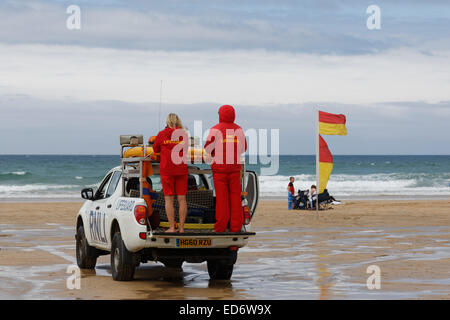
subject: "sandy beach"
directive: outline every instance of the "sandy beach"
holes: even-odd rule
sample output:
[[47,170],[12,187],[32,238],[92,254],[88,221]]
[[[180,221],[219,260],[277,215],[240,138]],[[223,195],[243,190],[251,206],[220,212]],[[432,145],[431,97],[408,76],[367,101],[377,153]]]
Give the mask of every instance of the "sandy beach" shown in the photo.
[[[166,268],[160,263],[150,262],[139,267],[133,282],[114,282],[110,276],[109,256],[100,257],[95,271],[82,271],[81,289],[70,290],[66,288],[66,281],[70,274],[66,273],[68,266],[76,264],[75,253],[74,227],[76,214],[81,206],[81,202],[37,203],[0,203],[0,298],[5,299],[450,299],[450,201],[444,200],[422,201],[346,201],[330,210],[317,212],[309,211],[288,211],[286,201],[261,200],[251,226],[258,234],[251,239],[248,246],[240,250],[238,260],[231,281],[210,281],[206,269],[206,264],[184,264],[182,272]],[[378,266],[381,271],[381,289],[368,290],[366,283],[368,277],[367,268],[370,264]]]

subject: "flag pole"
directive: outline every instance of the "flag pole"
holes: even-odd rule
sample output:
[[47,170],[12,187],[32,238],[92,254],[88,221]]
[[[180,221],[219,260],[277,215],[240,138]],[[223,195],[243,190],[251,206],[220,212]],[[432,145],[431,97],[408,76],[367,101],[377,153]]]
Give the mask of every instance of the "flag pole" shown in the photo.
[[319,213],[319,204],[318,200],[319,190],[319,164],[319,111],[317,108],[316,128],[316,210],[318,215]]
[[160,83],[160,97],[158,113],[158,131],[160,130],[161,122],[161,112],[162,96],[162,90],[163,80],[161,80]]

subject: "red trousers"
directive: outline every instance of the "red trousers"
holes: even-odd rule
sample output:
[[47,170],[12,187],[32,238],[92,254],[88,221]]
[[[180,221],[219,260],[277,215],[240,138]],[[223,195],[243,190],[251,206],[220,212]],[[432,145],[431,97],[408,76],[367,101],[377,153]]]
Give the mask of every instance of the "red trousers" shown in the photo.
[[229,223],[230,226],[230,232],[240,232],[243,222],[243,211],[241,199],[241,186],[240,171],[236,172],[228,173],[213,173],[214,185],[216,196],[216,222],[214,227],[216,232],[225,232]]

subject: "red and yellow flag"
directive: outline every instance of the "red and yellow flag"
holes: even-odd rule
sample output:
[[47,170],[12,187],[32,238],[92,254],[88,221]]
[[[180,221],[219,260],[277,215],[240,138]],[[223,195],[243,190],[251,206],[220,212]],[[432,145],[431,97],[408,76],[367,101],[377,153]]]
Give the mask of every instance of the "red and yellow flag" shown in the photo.
[[326,187],[333,168],[333,157],[329,149],[327,144],[323,138],[319,134],[319,184],[318,188],[319,194],[323,192]]
[[335,114],[319,111],[319,134],[330,135],[347,135],[347,130],[345,126],[346,120],[345,115],[341,114]]

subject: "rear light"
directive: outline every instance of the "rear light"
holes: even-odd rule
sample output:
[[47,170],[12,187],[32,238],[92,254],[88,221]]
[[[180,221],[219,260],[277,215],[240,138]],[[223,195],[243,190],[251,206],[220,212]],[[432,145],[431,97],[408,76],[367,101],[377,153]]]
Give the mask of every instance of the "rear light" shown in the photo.
[[246,204],[243,208],[244,221],[244,225],[248,225],[250,223],[251,219],[251,213],[249,208]]
[[139,205],[135,207],[134,212],[135,218],[138,223],[142,225],[146,225],[147,214],[147,210],[146,206],[140,205]]
[[238,247],[236,246],[230,246],[229,249],[231,251],[238,251]]
[[146,236],[147,236],[146,232],[140,232],[139,234],[139,238],[143,240],[146,240]]

